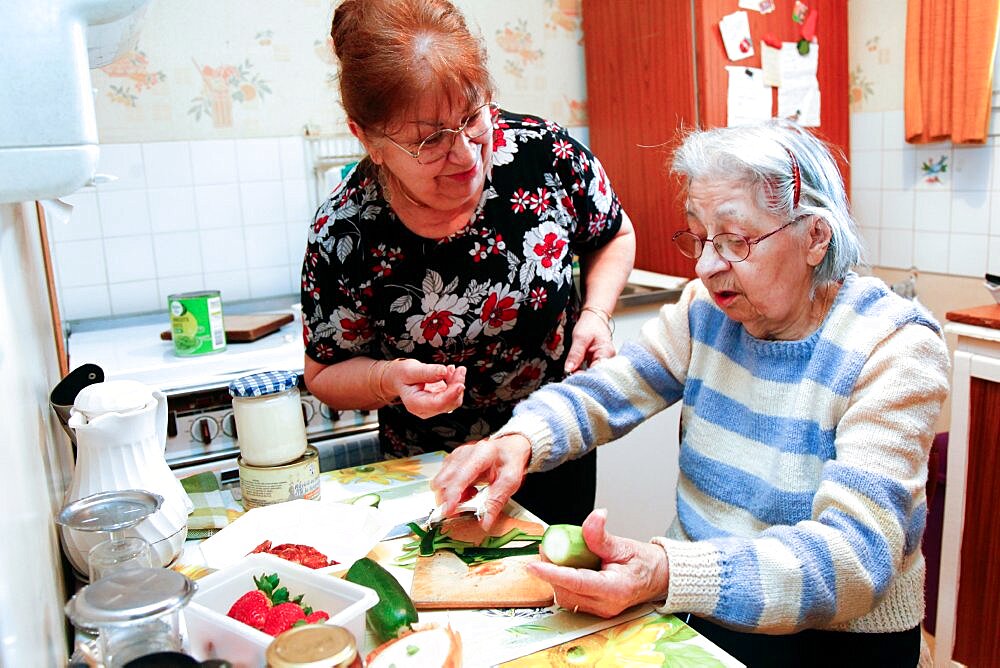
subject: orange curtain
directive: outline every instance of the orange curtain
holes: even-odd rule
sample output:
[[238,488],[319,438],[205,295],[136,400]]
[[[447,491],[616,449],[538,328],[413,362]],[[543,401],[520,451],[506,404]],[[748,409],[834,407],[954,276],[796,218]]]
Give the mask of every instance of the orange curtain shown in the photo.
[[950,139],[954,143],[984,143],[987,137],[991,106],[994,54],[997,47],[997,31],[1000,3],[996,0],[908,0],[907,12],[904,103],[906,140],[912,143],[923,143]]

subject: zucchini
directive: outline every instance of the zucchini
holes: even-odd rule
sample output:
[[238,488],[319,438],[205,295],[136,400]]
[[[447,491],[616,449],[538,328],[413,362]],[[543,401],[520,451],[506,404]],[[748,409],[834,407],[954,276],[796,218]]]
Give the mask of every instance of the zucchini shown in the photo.
[[548,527],[543,536],[541,543],[541,551],[549,561],[557,565],[595,570],[601,569],[602,560],[589,549],[582,535],[582,530],[580,526],[565,524],[555,524]]
[[400,631],[407,630],[418,621],[418,615],[411,599],[395,577],[379,564],[368,557],[362,557],[351,566],[345,576],[346,580],[372,589],[379,595],[379,601],[366,614],[367,623],[379,642],[382,643],[397,637]]
[[356,497],[351,503],[354,505],[365,506],[369,506],[374,508],[378,508],[381,498],[379,494],[375,493],[369,493]]

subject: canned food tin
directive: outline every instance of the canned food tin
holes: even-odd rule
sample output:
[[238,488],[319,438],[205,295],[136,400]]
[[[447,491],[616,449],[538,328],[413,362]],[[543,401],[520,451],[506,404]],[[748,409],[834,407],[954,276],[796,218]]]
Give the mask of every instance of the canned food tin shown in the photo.
[[247,510],[258,507],[302,498],[318,500],[320,496],[320,465],[318,449],[310,445],[303,456],[290,463],[279,466],[267,467],[250,466],[244,462],[242,457],[237,457],[243,506]]
[[171,327],[175,353],[179,356],[191,356],[224,351],[226,344],[220,291],[204,291],[169,295],[168,300],[168,308],[170,313]]

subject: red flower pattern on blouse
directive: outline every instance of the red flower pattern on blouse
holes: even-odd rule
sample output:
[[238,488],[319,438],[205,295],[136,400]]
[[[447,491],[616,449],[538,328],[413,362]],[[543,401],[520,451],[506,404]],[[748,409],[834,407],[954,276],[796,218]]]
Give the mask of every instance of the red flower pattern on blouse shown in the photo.
[[340,324],[343,329],[343,338],[348,341],[353,341],[357,339],[363,339],[371,336],[372,331],[368,317],[361,316],[356,319],[344,318],[340,319]]
[[534,310],[538,310],[544,306],[547,300],[547,290],[543,287],[539,287],[531,290],[528,301],[531,306]]
[[512,209],[515,213],[520,213],[528,209],[531,203],[531,195],[522,188],[518,188],[511,197]]
[[435,311],[430,313],[422,319],[420,325],[423,331],[424,338],[429,341],[437,337],[446,338],[449,334],[455,325],[455,318],[452,312],[448,311]]
[[536,193],[529,196],[529,205],[534,214],[541,216],[548,208],[548,200],[549,194],[547,188],[539,188]]
[[533,250],[540,259],[541,264],[546,268],[551,268],[557,260],[561,259],[568,242],[564,239],[560,238],[555,232],[545,234],[543,242],[534,245]]
[[567,159],[572,157],[573,153],[572,144],[564,140],[554,142],[553,147],[553,151],[558,159]]
[[482,308],[480,318],[482,322],[492,328],[501,328],[506,323],[515,320],[517,316],[516,301],[513,296],[509,295],[500,298],[497,292],[492,292],[485,302]]

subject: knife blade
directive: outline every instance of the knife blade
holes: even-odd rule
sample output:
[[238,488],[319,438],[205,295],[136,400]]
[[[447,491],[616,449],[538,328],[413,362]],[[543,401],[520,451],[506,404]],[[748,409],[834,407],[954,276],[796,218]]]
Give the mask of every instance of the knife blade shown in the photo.
[[425,525],[430,517],[431,513],[427,513],[426,515],[396,525],[389,530],[389,532],[380,540],[383,541],[390,540],[406,536],[412,533],[409,523],[414,523],[420,526]]

